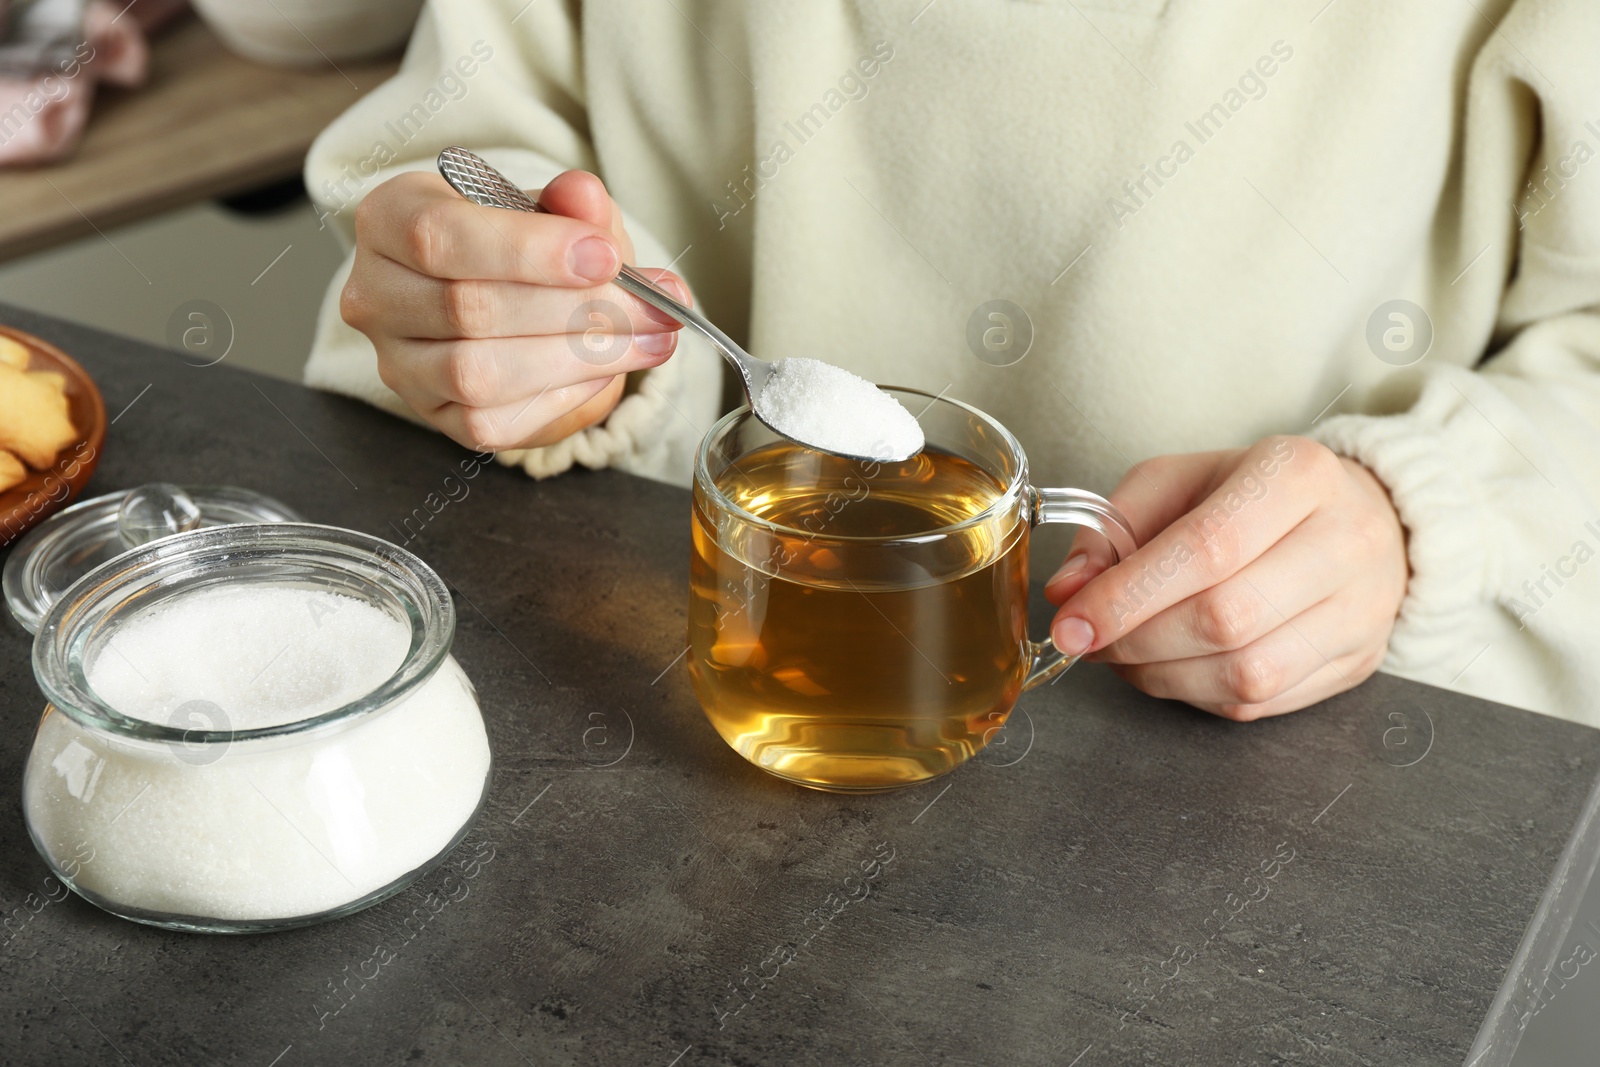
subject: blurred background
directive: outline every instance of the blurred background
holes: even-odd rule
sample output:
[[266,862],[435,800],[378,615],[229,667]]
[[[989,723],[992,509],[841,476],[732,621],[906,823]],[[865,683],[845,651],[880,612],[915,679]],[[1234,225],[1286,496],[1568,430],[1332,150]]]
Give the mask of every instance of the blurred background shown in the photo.
[[173,311],[198,298],[224,308],[233,322],[235,342],[224,363],[297,380],[309,349],[320,301],[343,255],[327,227],[321,230],[297,178],[271,190],[284,199],[272,208],[241,211],[224,202],[205,202],[171,211],[157,217],[83,237],[0,264],[0,300],[157,344],[167,345],[167,324]]
[[0,300],[165,346],[197,300],[221,309],[234,338],[225,362],[285,378],[299,378],[324,292],[341,259],[340,247],[305,195],[299,173],[311,141],[334,117],[393,73],[422,0],[197,0],[193,8],[182,0],[0,0]]

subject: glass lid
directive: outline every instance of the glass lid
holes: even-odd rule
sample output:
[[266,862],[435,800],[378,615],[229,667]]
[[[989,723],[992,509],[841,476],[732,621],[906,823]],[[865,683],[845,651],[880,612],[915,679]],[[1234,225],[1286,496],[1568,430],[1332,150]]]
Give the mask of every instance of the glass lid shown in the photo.
[[143,544],[190,530],[246,523],[300,522],[302,517],[279,501],[245,489],[223,486],[179,486],[166,483],[152,483],[86,500],[56,513],[23,536],[13,548],[0,578],[9,611],[31,633],[36,633],[48,609],[76,580],[98,566]]

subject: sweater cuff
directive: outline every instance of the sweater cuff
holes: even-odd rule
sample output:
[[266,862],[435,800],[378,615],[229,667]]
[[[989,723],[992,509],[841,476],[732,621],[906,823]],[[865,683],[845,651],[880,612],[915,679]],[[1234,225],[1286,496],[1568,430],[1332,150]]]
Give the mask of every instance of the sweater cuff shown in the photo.
[[1410,414],[1385,416],[1339,415],[1317,425],[1306,436],[1367,467],[1385,485],[1406,531],[1411,575],[1389,643],[1383,670],[1408,676],[1434,675],[1447,664],[1460,660],[1461,650],[1473,640],[1477,611],[1488,598],[1489,553],[1484,536],[1490,516],[1459,470],[1459,450],[1452,449],[1438,428]]
[[575,465],[591,469],[614,467],[634,474],[676,484],[686,484],[691,461],[686,446],[691,439],[672,432],[675,413],[666,392],[682,390],[682,363],[671,360],[639,375],[639,391],[626,395],[600,424],[576,432],[553,444],[529,449],[510,449],[497,452],[496,461],[519,469],[539,480],[563,473]]

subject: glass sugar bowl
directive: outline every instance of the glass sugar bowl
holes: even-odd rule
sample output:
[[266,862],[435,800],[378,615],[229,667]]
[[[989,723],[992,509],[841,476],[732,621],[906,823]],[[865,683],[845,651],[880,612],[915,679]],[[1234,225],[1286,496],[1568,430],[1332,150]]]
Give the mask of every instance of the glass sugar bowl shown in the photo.
[[441,579],[416,556],[376,537],[331,527],[289,522],[221,526],[159,538],[103,563],[73,583],[45,613],[33,649],[34,674],[48,702],[24,772],[24,815],[35,845],[58,878],[96,906],[133,921],[189,931],[252,932],[306,925],[359,911],[397,892],[432,868],[462,839],[482,806],[491,778],[491,750],[474,688],[450,653],[455,623],[453,604]]

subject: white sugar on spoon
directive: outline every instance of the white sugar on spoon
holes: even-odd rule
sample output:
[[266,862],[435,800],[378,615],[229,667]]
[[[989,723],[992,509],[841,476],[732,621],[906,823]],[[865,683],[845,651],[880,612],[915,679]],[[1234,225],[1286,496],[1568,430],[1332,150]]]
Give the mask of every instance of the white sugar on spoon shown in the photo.
[[926,440],[917,419],[897,400],[867,380],[826,362],[803,357],[777,360],[759,393],[753,399],[754,412],[763,423],[782,435],[807,446],[827,452],[886,461],[906,460],[922,450]]

